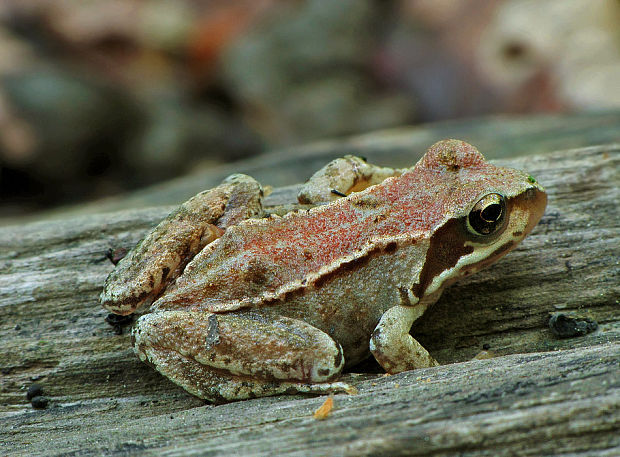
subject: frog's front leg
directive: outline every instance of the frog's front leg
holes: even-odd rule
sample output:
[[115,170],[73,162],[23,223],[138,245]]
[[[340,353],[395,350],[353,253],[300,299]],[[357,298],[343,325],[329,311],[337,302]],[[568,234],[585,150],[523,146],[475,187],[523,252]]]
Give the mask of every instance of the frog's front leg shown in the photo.
[[368,187],[380,183],[389,177],[400,176],[404,170],[378,166],[367,163],[365,159],[351,155],[347,155],[342,158],[335,159],[316,172],[302,187],[298,194],[298,202],[304,204],[314,204],[330,202],[352,193],[361,191]]
[[370,345],[370,350],[380,365],[389,373],[398,373],[413,369],[437,366],[438,362],[430,355],[426,349],[409,334],[410,328],[414,321],[424,313],[426,306],[422,304],[412,306],[398,305],[386,310],[371,336]]
[[134,348],[140,359],[150,364],[171,380],[196,396],[214,401],[223,400],[236,400],[283,393],[300,392],[322,393],[336,391],[351,391],[351,387],[344,383],[331,381],[339,375],[344,365],[344,359],[340,345],[322,331],[302,321],[284,317],[266,319],[252,314],[217,314],[174,310],[143,315],[137,322],[133,330]]
[[200,193],[185,202],[156,227],[124,258],[118,263],[107,279],[100,297],[103,307],[116,314],[127,315],[139,308],[150,305],[165,288],[169,284],[178,277],[190,260],[205,246],[222,235],[225,229],[246,219],[262,214],[262,192],[260,184],[249,176],[237,174],[227,178],[217,187]]

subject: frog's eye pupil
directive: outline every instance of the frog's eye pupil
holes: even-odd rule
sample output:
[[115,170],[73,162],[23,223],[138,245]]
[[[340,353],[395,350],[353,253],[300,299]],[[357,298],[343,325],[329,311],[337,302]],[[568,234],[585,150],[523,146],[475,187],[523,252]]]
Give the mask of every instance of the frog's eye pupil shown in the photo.
[[482,210],[481,215],[482,219],[488,222],[495,222],[501,217],[502,209],[500,204],[490,204]]
[[502,195],[495,193],[491,193],[480,199],[474,206],[470,212],[468,218],[468,230],[474,234],[481,236],[492,235],[502,228],[505,217],[506,208],[505,199]]

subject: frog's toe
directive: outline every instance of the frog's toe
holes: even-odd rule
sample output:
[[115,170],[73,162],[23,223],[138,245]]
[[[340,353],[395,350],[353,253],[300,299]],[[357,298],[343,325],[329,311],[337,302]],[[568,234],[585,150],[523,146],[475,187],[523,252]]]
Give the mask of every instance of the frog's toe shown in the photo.
[[324,383],[307,384],[297,383],[284,383],[288,386],[287,393],[303,393],[318,394],[341,393],[346,393],[350,395],[354,395],[358,394],[358,390],[353,386],[344,382],[328,382]]

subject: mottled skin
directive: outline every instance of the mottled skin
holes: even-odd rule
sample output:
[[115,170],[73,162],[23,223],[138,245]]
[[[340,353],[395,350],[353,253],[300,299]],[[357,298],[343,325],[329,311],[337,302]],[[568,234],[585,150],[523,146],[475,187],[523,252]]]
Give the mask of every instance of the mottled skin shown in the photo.
[[321,204],[310,209],[262,218],[260,186],[248,176],[234,175],[217,188],[195,196],[149,234],[107,279],[101,298],[103,306],[116,314],[128,314],[151,304],[149,312],[138,319],[133,334],[137,355],[169,378],[197,396],[213,400],[229,400],[287,392],[318,392],[348,389],[348,385],[334,381],[345,366],[357,363],[371,352],[385,370],[392,373],[437,364],[427,351],[409,334],[410,327],[447,285],[496,261],[517,245],[532,229],[545,211],[546,197],[543,188],[524,172],[493,166],[472,146],[456,139],[435,143],[413,169],[398,170],[377,167],[351,156],[334,161],[315,174],[299,194],[300,203]]

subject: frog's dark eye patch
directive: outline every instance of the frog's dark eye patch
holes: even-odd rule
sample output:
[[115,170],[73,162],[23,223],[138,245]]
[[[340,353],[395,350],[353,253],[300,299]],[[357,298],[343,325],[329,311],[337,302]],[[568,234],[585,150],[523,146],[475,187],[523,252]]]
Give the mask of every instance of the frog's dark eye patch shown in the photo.
[[487,236],[492,235],[502,229],[506,218],[506,206],[505,197],[496,193],[490,193],[481,198],[474,206],[470,212],[467,219],[467,228],[470,233],[479,236]]

